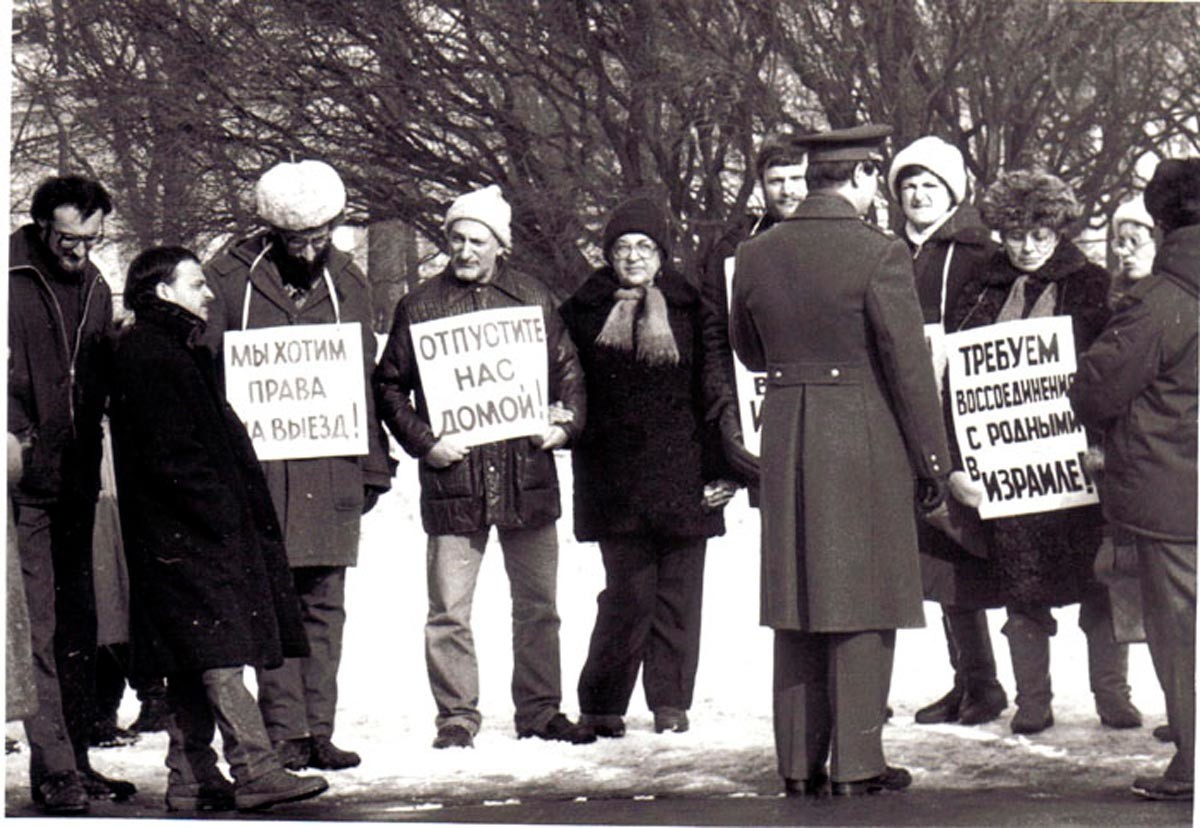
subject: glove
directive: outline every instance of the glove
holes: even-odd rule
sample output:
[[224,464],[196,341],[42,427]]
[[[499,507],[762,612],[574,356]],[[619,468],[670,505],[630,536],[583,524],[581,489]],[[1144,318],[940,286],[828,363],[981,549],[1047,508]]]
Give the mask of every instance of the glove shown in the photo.
[[363,516],[371,511],[376,505],[383,490],[377,488],[373,486],[364,486],[364,501],[362,511]]
[[946,491],[946,484],[944,478],[939,477],[921,478],[917,479],[916,492],[917,506],[922,514],[932,512],[945,501]]

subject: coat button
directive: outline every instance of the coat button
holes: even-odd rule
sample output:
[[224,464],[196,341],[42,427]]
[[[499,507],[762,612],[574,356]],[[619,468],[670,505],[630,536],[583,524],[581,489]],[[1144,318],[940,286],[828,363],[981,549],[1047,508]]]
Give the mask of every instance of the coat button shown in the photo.
[[836,368],[830,369],[830,377],[836,378],[840,376],[840,370]]
[[773,376],[776,378],[781,378],[783,374],[782,370],[777,370],[773,372]]
[[314,497],[313,493],[309,492],[305,494],[305,498],[311,501]]

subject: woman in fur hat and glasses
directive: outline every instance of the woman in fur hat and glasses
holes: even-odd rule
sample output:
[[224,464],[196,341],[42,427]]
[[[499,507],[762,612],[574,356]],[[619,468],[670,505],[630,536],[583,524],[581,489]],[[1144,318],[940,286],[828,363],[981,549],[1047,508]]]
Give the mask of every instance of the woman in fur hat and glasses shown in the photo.
[[[1140,714],[1130,701],[1127,675],[1127,646],[1115,643],[1107,590],[1093,578],[1092,567],[1101,539],[1103,521],[1098,505],[987,520],[991,552],[1008,617],[1002,631],[1008,638],[1017,690],[1017,711],[1010,724],[1014,733],[1037,733],[1053,725],[1048,639],[1057,631],[1051,608],[1080,602],[1080,625],[1087,637],[1090,684],[1101,723],[1111,727],[1135,727],[1141,724]],[[980,277],[964,287],[956,315],[948,320],[950,330],[973,328],[1011,320],[1055,316],[1071,317],[1076,353],[1082,353],[1101,332],[1108,318],[1109,277],[1105,269],[1089,261],[1066,234],[1082,212],[1071,187],[1053,174],[1022,170],[1005,173],[987,190],[980,207],[984,223],[1000,234],[1002,245]]]
[[606,738],[624,735],[623,719],[640,669],[644,667],[643,683],[657,732],[686,730],[698,660],[703,573],[706,539],[724,532],[721,510],[736,490],[722,464],[719,432],[706,421],[702,390],[700,291],[670,265],[670,225],[659,202],[639,197],[617,207],[602,234],[606,265],[597,270],[561,309],[584,366],[589,407],[588,423],[573,452],[575,535],[581,541],[598,541],[607,576],[587,657],[579,682],[581,721]]

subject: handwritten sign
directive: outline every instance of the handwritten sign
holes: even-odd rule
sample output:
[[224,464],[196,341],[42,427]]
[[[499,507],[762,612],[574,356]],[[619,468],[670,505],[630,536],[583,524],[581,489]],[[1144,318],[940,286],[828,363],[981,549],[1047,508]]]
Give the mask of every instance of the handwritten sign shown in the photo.
[[1082,463],[1087,449],[1085,431],[1075,418],[1066,395],[1076,370],[1076,354],[1070,318],[1064,316],[1006,322],[946,335],[946,346],[949,368],[950,399],[956,434],[969,476],[984,485],[985,499],[978,510],[983,519],[1065,509],[1099,502],[1095,484]]
[[259,460],[272,460],[365,455],[368,451],[366,396],[360,323],[284,326],[225,332],[224,357],[227,399],[245,424]]
[[[765,373],[750,371],[735,355],[733,360],[735,385],[738,400],[739,414],[744,446],[752,454],[756,456],[760,455],[762,423],[762,408],[767,386]],[[725,259],[724,266],[727,302],[731,300],[733,293],[732,287],[735,265],[735,257],[731,256]]]
[[413,324],[410,330],[431,426],[439,436],[453,435],[458,444],[466,447],[544,433],[548,426],[547,343],[542,310],[537,305],[485,310]]

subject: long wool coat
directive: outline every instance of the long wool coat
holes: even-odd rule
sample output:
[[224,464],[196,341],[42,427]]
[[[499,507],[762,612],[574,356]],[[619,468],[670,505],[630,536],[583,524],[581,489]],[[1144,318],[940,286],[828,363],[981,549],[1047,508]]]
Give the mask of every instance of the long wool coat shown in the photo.
[[[1101,540],[1103,519],[1098,505],[984,521],[998,585],[1004,604],[1011,606],[1057,606],[1079,602],[1084,587],[1092,582],[1092,565]],[[1054,314],[1071,317],[1077,355],[1083,353],[1102,331],[1110,314],[1107,303],[1110,276],[1104,269],[1088,261],[1079,248],[1064,238],[1046,263],[1032,275],[1025,296],[1030,306],[1052,282],[1058,286]],[[963,330],[994,323],[1018,277],[1024,274],[1013,267],[1002,249],[992,256],[988,268],[964,287],[954,319],[949,319],[951,330]],[[1097,435],[1089,433],[1089,445],[1098,443]]]
[[263,475],[243,425],[218,389],[211,352],[197,342],[201,320],[176,305],[158,301],[138,312],[137,322],[117,347],[111,417],[121,521],[130,576],[132,661],[135,675],[158,676],[243,665],[271,668],[280,665],[284,656],[307,656],[308,649],[280,530]]
[[[981,275],[997,248],[974,207],[965,204],[958,207],[948,219],[919,247],[912,249],[915,282],[925,324],[944,323],[944,316],[954,311],[964,285]],[[991,561],[970,554],[942,532],[923,520],[918,520],[917,525],[924,598],[946,605],[964,608],[988,608],[1002,605]],[[947,434],[954,429],[949,409],[943,406]]]
[[722,475],[720,436],[715,423],[706,423],[703,395],[699,291],[678,272],[665,268],[656,281],[666,300],[670,325],[681,359],[677,365],[652,366],[637,360],[633,354],[594,343],[613,307],[618,281],[612,269],[607,266],[596,271],[560,310],[580,357],[586,382],[589,415],[587,425],[573,450],[575,535],[581,541],[593,541],[624,534],[645,533],[678,538],[706,538],[724,533],[722,515],[702,509],[703,484]]
[[[332,248],[327,266],[337,293],[338,308],[342,322],[358,322],[361,326],[368,440],[368,455],[265,461],[263,465],[277,513],[282,521],[291,566],[353,566],[357,560],[360,526],[366,486],[383,492],[390,488],[391,473],[383,429],[375,414],[374,397],[370,383],[375,362],[376,342],[373,332],[369,285],[349,255]],[[337,319],[325,280],[318,278],[300,307],[285,290],[279,272],[269,256],[259,256],[270,236],[262,233],[237,242],[204,266],[216,300],[210,310],[210,322],[204,339],[219,353],[225,330],[242,330],[247,282],[252,286],[246,329],[294,325],[334,324]]]
[[762,624],[778,629],[818,632],[841,632],[923,626],[913,498],[915,476],[932,477],[948,470],[948,452],[933,372],[924,340],[910,254],[903,242],[861,221],[848,201],[830,192],[810,194],[795,216],[738,248],[731,315],[731,341],[737,355],[752,369],[768,371],[763,413],[762,490]]

